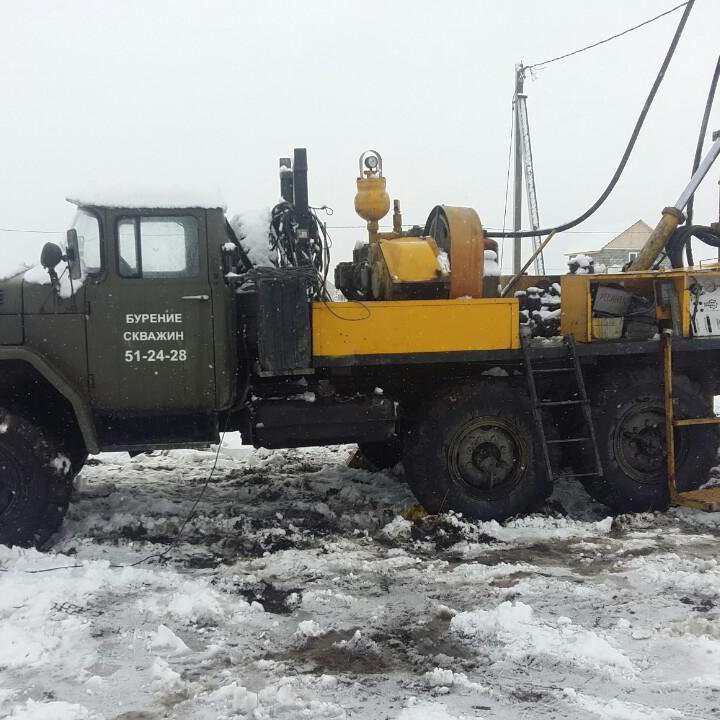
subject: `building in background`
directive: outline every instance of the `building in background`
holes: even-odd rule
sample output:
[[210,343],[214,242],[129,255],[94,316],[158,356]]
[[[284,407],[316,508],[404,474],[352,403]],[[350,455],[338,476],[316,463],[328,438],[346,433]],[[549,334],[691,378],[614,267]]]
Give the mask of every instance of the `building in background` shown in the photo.
[[[586,256],[592,259],[595,266],[604,265],[609,273],[617,273],[630,261],[634,260],[647,239],[652,232],[652,228],[642,220],[638,220],[633,224],[605,245],[601,249],[593,251],[567,253],[568,260],[577,256]],[[670,267],[670,262],[666,259],[661,263],[662,267]]]

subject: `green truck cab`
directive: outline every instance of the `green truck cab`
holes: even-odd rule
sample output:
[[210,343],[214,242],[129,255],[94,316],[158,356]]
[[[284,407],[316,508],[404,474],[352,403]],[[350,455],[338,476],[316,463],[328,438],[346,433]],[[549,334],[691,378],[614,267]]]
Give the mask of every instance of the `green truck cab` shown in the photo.
[[[107,450],[139,451],[151,448],[202,445],[217,439],[219,414],[228,410],[236,399],[239,373],[248,369],[239,365],[233,288],[225,282],[222,259],[223,245],[230,240],[223,209],[215,207],[162,208],[101,207],[79,203],[73,228],[68,232],[70,253],[59,262],[60,277],[53,268],[31,270],[32,277],[15,276],[0,284],[0,429],[0,476],[0,538],[6,542],[38,542],[54,530],[68,501],[70,477],[81,467],[87,454]],[[33,480],[28,487],[27,467],[34,467]]]

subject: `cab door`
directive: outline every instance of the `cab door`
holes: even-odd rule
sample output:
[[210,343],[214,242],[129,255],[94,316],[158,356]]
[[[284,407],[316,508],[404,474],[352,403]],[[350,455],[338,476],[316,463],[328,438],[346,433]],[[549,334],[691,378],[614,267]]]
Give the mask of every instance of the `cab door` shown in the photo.
[[215,396],[212,294],[209,281],[205,210],[108,211],[106,217],[106,244],[108,251],[108,271],[101,281],[87,286],[87,327],[90,392],[96,409],[130,414],[141,411],[165,414],[213,409]]

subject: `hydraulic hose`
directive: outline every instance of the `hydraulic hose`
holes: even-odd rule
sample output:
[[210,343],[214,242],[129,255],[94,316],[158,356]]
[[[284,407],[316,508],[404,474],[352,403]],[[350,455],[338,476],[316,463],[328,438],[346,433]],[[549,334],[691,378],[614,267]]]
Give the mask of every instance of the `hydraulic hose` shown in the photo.
[[695,0],[689,0],[685,8],[667,52],[636,123],[628,143],[618,166],[608,185],[594,204],[581,215],[575,219],[560,225],[543,229],[520,231],[487,231],[486,236],[491,237],[513,238],[522,237],[531,237],[548,234],[552,232],[558,233],[577,226],[597,211],[604,203],[618,182],[627,164],[647,115],[657,93],[684,29],[686,22],[693,7]]
[[666,252],[673,268],[680,268],[685,267],[683,260],[683,250],[685,250],[688,258],[689,266],[692,266],[692,255],[690,249],[690,242],[693,236],[706,244],[716,248],[720,248],[720,233],[710,227],[694,225],[685,225],[675,230],[675,231],[666,243]]
[[[692,169],[691,176],[696,172],[701,160],[702,150],[717,87],[719,76],[720,78],[720,55],[718,57],[710,86],[699,133],[696,148]],[[692,225],[693,215],[694,193],[690,196],[685,213],[687,219],[685,224]]]
[[[718,247],[715,243],[704,238],[717,236],[710,228],[704,228],[709,232],[686,232],[686,228],[695,227],[703,230],[702,226],[693,226],[692,222],[693,218],[694,192],[688,200],[686,211],[686,223],[684,227],[676,230],[668,241],[666,247],[668,256],[671,261],[672,267],[692,267],[694,263],[691,238],[696,237],[707,244]],[[714,71],[710,86],[698,137],[691,175],[695,173],[700,164],[703,146],[720,74],[720,57],[719,55]],[[682,257],[683,249],[686,257],[684,263]]]

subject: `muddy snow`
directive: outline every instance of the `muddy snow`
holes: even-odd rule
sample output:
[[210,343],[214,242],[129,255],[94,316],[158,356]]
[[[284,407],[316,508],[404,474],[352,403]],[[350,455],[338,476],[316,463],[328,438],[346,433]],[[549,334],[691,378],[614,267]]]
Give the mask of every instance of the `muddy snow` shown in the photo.
[[456,515],[402,518],[415,502],[400,476],[348,468],[349,447],[280,451],[253,451],[228,444],[221,452],[216,472],[181,539],[165,556],[131,567],[132,563],[168,548],[202,488],[216,455],[209,450],[142,455],[106,454],[93,458],[82,472],[68,518],[49,552],[0,548],[0,716],[19,720],[288,718],[352,718],[360,720],[465,720],[471,718],[606,718],[610,720],[660,720],[720,717],[720,567],[716,561],[720,515],[687,511],[612,517],[577,488],[562,486],[536,514],[502,524],[472,522]]

